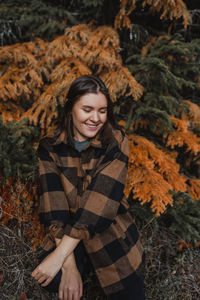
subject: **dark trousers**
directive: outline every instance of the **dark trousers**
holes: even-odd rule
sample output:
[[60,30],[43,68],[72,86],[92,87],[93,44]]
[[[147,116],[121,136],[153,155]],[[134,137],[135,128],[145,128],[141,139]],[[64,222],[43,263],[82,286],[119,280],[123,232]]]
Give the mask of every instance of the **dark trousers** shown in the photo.
[[112,300],[145,300],[145,297],[143,279],[139,277],[137,279],[132,282],[131,286],[130,286],[123,290],[117,293],[116,293],[109,295],[109,299]]
[[[144,288],[143,283],[143,279],[139,277],[138,278],[134,280],[130,286],[120,292],[109,295],[109,299],[112,300],[145,300]],[[80,242],[74,251],[75,260],[76,260],[77,267],[83,279],[84,280],[92,269],[92,267],[86,252],[82,243]],[[62,271],[60,270],[54,278],[49,284],[48,286],[42,288],[50,292],[58,292],[60,281],[61,281]],[[43,253],[39,258],[39,263],[49,254],[53,251],[51,249],[50,251]]]

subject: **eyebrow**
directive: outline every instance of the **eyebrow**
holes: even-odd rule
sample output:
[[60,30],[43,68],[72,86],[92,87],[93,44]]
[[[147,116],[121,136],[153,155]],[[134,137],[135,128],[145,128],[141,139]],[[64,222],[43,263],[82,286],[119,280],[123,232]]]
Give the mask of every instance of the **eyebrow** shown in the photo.
[[[95,107],[87,105],[83,105],[84,108],[88,108],[93,109]],[[107,109],[107,106],[103,106],[105,107],[100,107],[100,109]]]

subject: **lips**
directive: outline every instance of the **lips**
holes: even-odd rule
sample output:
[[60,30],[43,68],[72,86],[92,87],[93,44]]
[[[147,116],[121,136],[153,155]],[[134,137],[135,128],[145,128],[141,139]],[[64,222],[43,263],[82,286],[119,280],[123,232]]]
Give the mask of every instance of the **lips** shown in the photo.
[[98,123],[97,125],[91,124],[85,124],[86,127],[90,130],[94,131],[98,129],[99,125]]

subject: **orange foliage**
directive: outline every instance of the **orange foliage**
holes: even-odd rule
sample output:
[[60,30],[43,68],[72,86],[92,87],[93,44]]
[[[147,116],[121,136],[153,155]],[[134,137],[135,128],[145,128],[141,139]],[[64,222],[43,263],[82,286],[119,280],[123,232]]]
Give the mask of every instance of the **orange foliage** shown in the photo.
[[6,123],[6,118],[16,120],[28,117],[31,123],[44,129],[49,127],[58,116],[57,106],[64,104],[68,89],[74,79],[85,74],[91,74],[95,65],[95,73],[104,80],[113,101],[117,101],[117,97],[124,96],[130,96],[136,101],[143,95],[143,88],[134,78],[128,70],[123,66],[121,57],[119,53],[120,44],[118,35],[116,31],[110,27],[105,26],[97,27],[91,25],[81,24],[73,27],[66,28],[65,34],[57,38],[50,43],[39,40],[32,42],[4,47],[0,48],[0,55],[2,64],[0,67],[0,86],[1,90],[0,103],[7,103],[8,110],[13,101],[18,108],[21,100],[25,101],[30,108],[25,111],[20,108],[17,117],[11,108],[9,113],[4,113],[3,119]]
[[183,241],[184,240],[179,239],[178,242],[179,243],[178,250],[180,252],[185,248],[194,248],[192,247],[196,248],[200,247],[200,241],[196,242],[194,246],[193,247],[192,243]]
[[183,101],[186,103],[189,109],[189,113],[186,115],[187,114],[183,114],[182,118],[189,121],[189,127],[191,127],[200,126],[200,106],[197,105],[197,104],[190,102],[192,101],[187,100]]
[[143,205],[146,202],[151,202],[151,209],[155,212],[157,216],[164,212],[168,204],[172,206],[173,200],[172,196],[169,192],[170,190],[181,191],[186,191],[187,186],[185,177],[179,174],[179,166],[174,159],[157,148],[154,144],[143,137],[130,135],[130,153],[129,166],[127,178],[127,183],[125,189],[125,193],[128,198],[131,191],[134,198],[138,198]]
[[199,179],[191,178],[193,179],[189,179],[188,186],[187,190],[189,194],[193,197],[194,200],[200,199],[200,179]]
[[186,146],[187,150],[187,151],[191,151],[192,153],[197,154],[200,150],[200,138],[198,137],[193,133],[188,130],[188,122],[187,120],[183,120],[173,117],[169,118],[175,123],[176,130],[172,132],[169,133],[167,137],[166,136],[164,137],[166,140],[166,146],[171,147],[173,150],[175,146],[180,146],[178,147]]
[[[16,101],[20,101],[22,97],[29,101],[33,97],[38,97],[40,93],[40,89],[43,85],[42,73],[48,75],[48,71],[43,65],[42,61],[38,59],[38,53],[41,57],[44,53],[44,49],[40,50],[37,42],[30,42],[28,43],[11,45],[11,46],[0,47],[0,61],[2,64],[0,67],[0,71],[1,77],[0,82],[1,96],[1,100],[5,101],[9,99]],[[43,46],[44,48],[45,43],[40,40],[40,45],[44,44]]]
[[[117,30],[117,28],[121,29],[121,27],[126,27],[130,29],[131,29],[131,22],[129,18],[129,16],[134,9],[135,9],[137,0],[121,0],[120,3],[120,9],[115,19],[114,25]],[[129,8],[127,12],[126,8],[129,4]]]
[[37,203],[38,197],[38,190],[37,185],[29,184],[31,183],[26,184],[16,180],[15,178],[9,178],[6,182],[1,184],[0,192],[2,199],[1,207],[2,211],[1,224],[6,225],[10,220],[15,219],[21,224],[24,224],[25,234],[31,240],[34,250],[39,245],[44,235],[44,231],[41,225],[40,226],[38,215],[35,208],[35,203]]
[[[0,107],[1,117],[4,123],[10,122],[14,120],[16,121],[16,122],[20,120],[21,115],[24,113],[24,109],[22,107],[18,106],[14,103],[10,102],[0,102]],[[13,114],[15,111],[15,115]]]
[[150,12],[154,13],[155,12],[161,13],[160,17],[161,21],[163,19],[176,20],[182,17],[183,19],[184,28],[186,29],[188,25],[192,23],[192,18],[190,13],[185,4],[184,1],[180,0],[173,0],[175,1],[167,0],[144,0],[142,5],[144,7],[148,5],[150,6]]
[[[143,0],[142,5],[144,7],[149,6],[150,8],[150,12],[153,13],[160,13],[160,19],[168,19],[172,21],[179,19],[182,17],[185,30],[192,21],[192,18],[190,13],[185,4],[184,1],[180,0]],[[136,6],[136,2],[139,0],[121,0],[119,13],[117,15],[115,19],[115,28],[119,28],[126,27],[130,29],[131,29],[131,22],[129,18],[129,16],[134,10]]]
[[139,128],[147,129],[147,128],[149,124],[149,120],[145,119],[142,120],[138,121],[135,122],[135,123],[133,127],[134,127],[134,130],[137,130]]

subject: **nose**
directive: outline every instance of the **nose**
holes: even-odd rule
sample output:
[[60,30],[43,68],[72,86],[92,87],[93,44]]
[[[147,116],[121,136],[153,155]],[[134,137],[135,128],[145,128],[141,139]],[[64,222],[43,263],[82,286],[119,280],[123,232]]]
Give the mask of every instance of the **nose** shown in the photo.
[[98,122],[99,120],[99,115],[97,111],[94,111],[91,116],[91,120],[94,122]]

